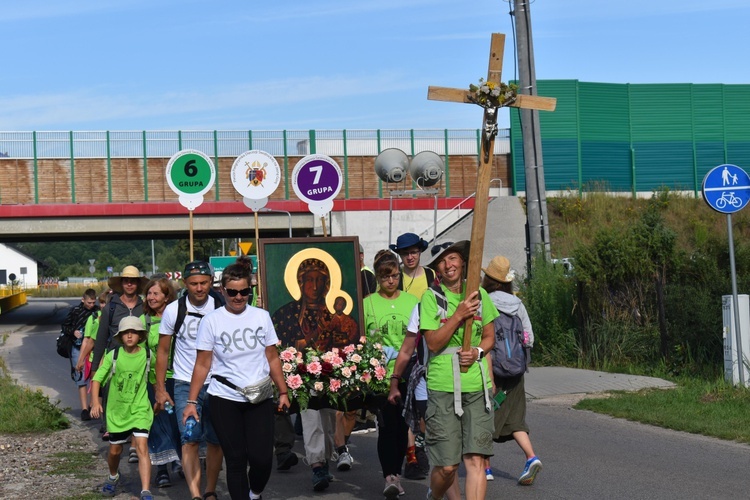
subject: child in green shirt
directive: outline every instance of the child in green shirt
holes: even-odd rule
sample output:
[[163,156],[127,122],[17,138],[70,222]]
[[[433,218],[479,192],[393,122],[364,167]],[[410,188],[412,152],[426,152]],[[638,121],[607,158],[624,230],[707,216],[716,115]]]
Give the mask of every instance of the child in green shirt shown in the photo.
[[116,338],[122,346],[111,351],[103,358],[100,366],[93,378],[91,417],[98,418],[102,412],[102,406],[98,399],[101,386],[111,380],[107,401],[106,418],[107,429],[110,433],[108,461],[109,475],[102,490],[104,496],[115,496],[119,477],[118,468],[123,447],[131,435],[139,460],[139,473],[142,485],[140,500],[153,500],[149,490],[151,467],[147,442],[154,415],[147,394],[148,374],[150,366],[150,355],[149,350],[138,345],[146,340],[147,333],[143,324],[137,316],[127,316],[120,321]]

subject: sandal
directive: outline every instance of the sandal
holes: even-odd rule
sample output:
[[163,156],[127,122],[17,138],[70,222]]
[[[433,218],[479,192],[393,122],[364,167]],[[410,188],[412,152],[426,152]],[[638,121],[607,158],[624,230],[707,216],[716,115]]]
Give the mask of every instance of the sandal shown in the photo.
[[157,472],[156,479],[156,483],[159,488],[163,488],[172,486],[169,474],[167,470],[161,470]]

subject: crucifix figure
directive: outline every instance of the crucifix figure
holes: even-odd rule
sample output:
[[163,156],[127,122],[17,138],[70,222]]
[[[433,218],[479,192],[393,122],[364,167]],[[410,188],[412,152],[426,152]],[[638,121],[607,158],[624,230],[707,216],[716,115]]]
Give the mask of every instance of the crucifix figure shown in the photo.
[[[497,115],[500,107],[511,107],[554,111],[557,99],[530,95],[518,95],[513,88],[502,84],[501,77],[505,34],[493,33],[491,39],[490,53],[487,80],[480,82],[481,87],[471,86],[469,90],[452,88],[429,86],[427,99],[443,101],[478,104],[484,108],[481,149],[473,218],[466,288],[466,297],[479,289],[481,264],[484,244],[494,142],[497,132]],[[464,324],[463,351],[471,350],[471,329],[473,318],[469,318]],[[467,370],[462,366],[462,372]]]

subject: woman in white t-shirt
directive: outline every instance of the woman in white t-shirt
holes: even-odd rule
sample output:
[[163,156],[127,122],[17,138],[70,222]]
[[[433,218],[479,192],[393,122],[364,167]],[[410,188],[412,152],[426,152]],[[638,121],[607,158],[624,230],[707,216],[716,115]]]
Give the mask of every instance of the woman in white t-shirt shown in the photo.
[[[276,347],[278,339],[268,312],[248,305],[251,288],[252,263],[248,257],[242,257],[223,271],[221,283],[226,305],[206,315],[201,321],[196,339],[197,357],[192,377],[189,398],[182,418],[186,423],[189,416],[198,419],[195,402],[210,370],[211,378],[208,388],[211,422],[216,430],[226,461],[228,490],[232,499],[257,499],[267,484],[272,469],[274,430],[274,410],[290,407],[287,391]],[[279,391],[279,402],[275,405],[270,385],[271,379]]]

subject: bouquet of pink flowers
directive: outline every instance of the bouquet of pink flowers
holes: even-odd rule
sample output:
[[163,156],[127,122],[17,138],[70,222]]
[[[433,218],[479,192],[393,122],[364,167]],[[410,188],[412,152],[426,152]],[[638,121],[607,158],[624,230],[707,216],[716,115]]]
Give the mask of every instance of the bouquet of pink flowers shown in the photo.
[[358,343],[324,352],[311,348],[300,351],[293,347],[284,347],[277,345],[285,379],[288,389],[290,401],[296,401],[302,410],[307,408],[311,397],[326,397],[333,407],[345,409],[348,400],[370,394],[387,393],[389,389],[389,381],[386,377],[387,369],[381,343],[361,337]]

